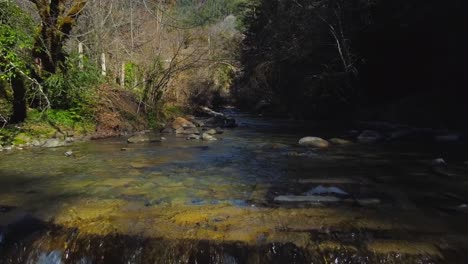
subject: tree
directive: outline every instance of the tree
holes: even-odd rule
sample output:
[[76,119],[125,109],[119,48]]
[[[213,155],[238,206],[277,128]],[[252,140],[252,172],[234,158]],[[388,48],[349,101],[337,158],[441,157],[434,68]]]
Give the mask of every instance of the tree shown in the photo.
[[66,70],[63,64],[65,61],[66,55],[63,48],[66,40],[69,38],[71,31],[87,2],[86,0],[29,0],[35,4],[41,23],[40,33],[35,42],[35,47],[33,51],[33,55],[38,68],[39,75],[42,75],[42,69],[48,73],[55,73],[59,67],[60,69]]
[[33,37],[33,23],[30,17],[23,13],[19,7],[9,1],[0,3],[0,81],[5,81],[10,83],[13,91],[13,98],[12,102],[13,108],[13,112],[10,118],[10,122],[14,123],[21,122],[26,118],[26,93],[27,89],[25,85],[25,81],[28,70],[28,66],[30,63],[30,58],[27,53],[32,49]]

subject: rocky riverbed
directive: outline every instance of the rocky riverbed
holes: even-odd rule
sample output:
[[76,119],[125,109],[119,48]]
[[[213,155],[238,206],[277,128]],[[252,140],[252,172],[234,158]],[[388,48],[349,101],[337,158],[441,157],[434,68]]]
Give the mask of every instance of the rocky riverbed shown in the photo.
[[[323,263],[466,263],[468,250],[467,207],[468,168],[464,163],[467,159],[463,146],[448,144],[420,144],[416,142],[379,140],[374,142],[360,142],[358,138],[366,128],[358,128],[358,133],[350,132],[348,127],[260,118],[235,112],[227,112],[236,119],[237,128],[224,127],[219,123],[209,127],[199,124],[212,117],[197,118],[185,117],[167,125],[175,130],[170,133],[147,132],[128,137],[76,143],[66,148],[34,148],[23,151],[5,151],[0,154],[0,263]],[[187,139],[190,134],[176,132],[181,126],[185,130],[196,128],[201,139]],[[203,140],[203,134],[207,132],[218,140]]]

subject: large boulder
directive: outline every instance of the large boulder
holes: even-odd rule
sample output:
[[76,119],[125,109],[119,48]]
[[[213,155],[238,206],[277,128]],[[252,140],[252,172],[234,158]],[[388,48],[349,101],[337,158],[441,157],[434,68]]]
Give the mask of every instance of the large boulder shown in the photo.
[[179,129],[180,128],[196,128],[196,125],[186,119],[181,117],[177,117],[171,124],[170,122],[170,127],[175,130]]
[[321,138],[317,137],[304,137],[299,140],[299,145],[307,147],[322,148],[326,148],[329,146],[329,142]]

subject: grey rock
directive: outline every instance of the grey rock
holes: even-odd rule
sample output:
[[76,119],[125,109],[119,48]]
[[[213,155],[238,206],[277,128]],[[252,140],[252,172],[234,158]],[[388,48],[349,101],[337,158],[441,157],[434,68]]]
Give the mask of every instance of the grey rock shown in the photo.
[[42,147],[47,148],[53,148],[65,146],[65,142],[60,140],[56,138],[54,138],[46,140],[42,146]]
[[35,147],[39,147],[43,145],[45,142],[43,141],[37,140],[33,140],[31,143],[31,145]]
[[307,195],[318,195],[329,194],[344,195],[348,195],[348,193],[337,187],[332,186],[330,187],[325,187],[322,185],[320,185],[305,193]]
[[66,151],[64,154],[66,157],[71,157],[73,155],[73,151],[71,150]]
[[317,137],[304,137],[299,140],[299,145],[307,147],[323,148],[327,148],[329,146],[329,142],[321,138]]
[[72,137],[67,137],[65,140],[66,143],[72,143],[76,140]]
[[224,130],[219,127],[216,127],[215,129],[217,134],[223,134],[224,132]]
[[274,198],[274,201],[279,202],[311,202],[315,203],[326,202],[337,202],[341,201],[341,199],[337,197],[333,196],[329,196],[311,195],[305,195],[301,196],[295,195],[282,195]]

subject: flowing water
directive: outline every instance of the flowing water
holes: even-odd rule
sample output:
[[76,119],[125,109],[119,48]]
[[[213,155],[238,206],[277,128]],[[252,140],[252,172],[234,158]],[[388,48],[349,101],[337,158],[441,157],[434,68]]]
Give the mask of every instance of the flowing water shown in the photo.
[[[468,252],[468,194],[468,179],[463,150],[448,146],[428,146],[412,144],[389,144],[333,146],[326,150],[309,150],[296,145],[301,136],[316,135],[328,138],[345,133],[340,127],[323,124],[307,124],[283,120],[273,120],[234,113],[240,127],[226,131],[215,142],[189,141],[182,137],[168,136],[164,142],[128,145],[123,138],[78,143],[68,148],[38,149],[0,153],[0,263],[277,263],[466,263]],[[431,171],[429,161],[442,155],[448,159],[452,176],[441,176]],[[315,202],[284,202],[274,198],[285,197],[317,197]],[[336,190],[330,194],[317,194],[318,190]],[[64,152],[71,149],[74,155],[66,158]]]

